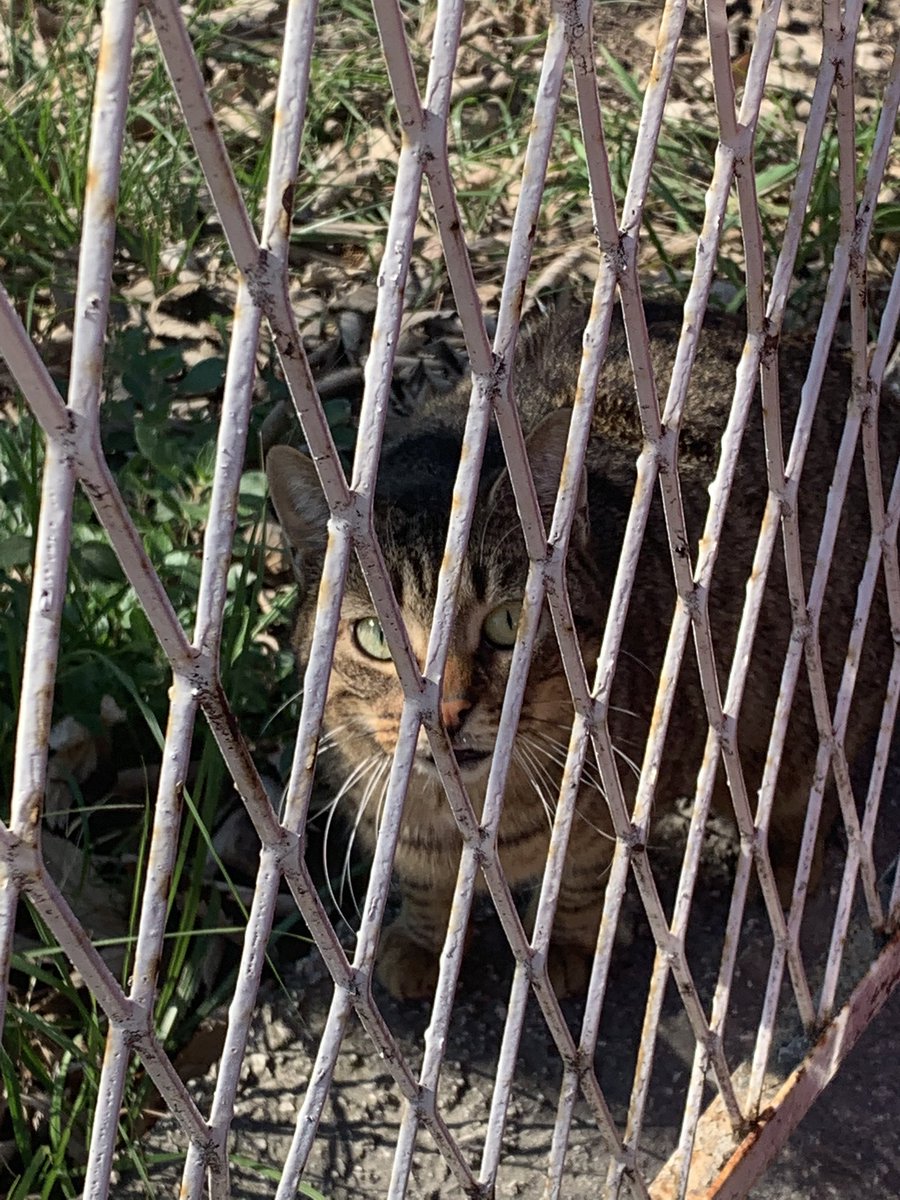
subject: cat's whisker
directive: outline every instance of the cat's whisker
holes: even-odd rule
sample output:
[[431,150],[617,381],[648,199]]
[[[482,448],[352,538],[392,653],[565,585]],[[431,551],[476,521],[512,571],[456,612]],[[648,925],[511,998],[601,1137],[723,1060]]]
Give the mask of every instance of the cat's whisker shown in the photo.
[[350,867],[353,848],[361,822],[375,789],[389,767],[391,759],[385,758],[380,764],[374,765],[374,769],[370,773],[363,794],[357,805],[357,813],[349,836],[345,854],[339,889],[339,898],[343,900],[345,885],[349,885],[350,897],[357,916],[361,915],[359,905],[352,884]]
[[[564,769],[566,764],[566,757],[568,750],[568,746],[560,741],[553,739],[539,731],[532,731],[530,740],[535,750],[551,761]],[[581,779],[605,794],[605,790],[600,777],[595,767],[590,762],[585,761],[582,767]],[[529,737],[520,733],[520,737]]]
[[540,766],[531,754],[522,747],[517,745],[514,750],[514,757],[519,763],[527,780],[531,785],[541,803],[547,818],[549,828],[552,834],[555,810],[555,803],[549,800],[540,785],[536,773]]
[[293,704],[302,698],[304,691],[302,685],[299,689],[286,698],[266,720],[261,728],[260,735],[265,734],[277,717]]
[[580,808],[575,808],[575,815],[594,832],[603,839],[615,843],[617,839],[615,834],[603,829],[590,820]]
[[[552,721],[535,714],[535,710],[539,705],[532,705],[529,715],[530,721],[551,729],[556,729],[571,735],[572,729],[572,722]],[[635,711],[618,706],[611,706],[610,710],[635,719],[645,726],[647,721]],[[616,745],[630,745],[641,749],[646,742],[640,739],[617,736]]]
[[[566,761],[565,755],[568,751],[568,746],[560,741],[540,731],[532,731],[532,743],[549,759],[564,768]],[[605,796],[606,791],[599,773],[593,765],[586,761],[582,769],[582,779],[588,782]],[[627,764],[635,778],[639,781],[641,774],[639,766],[617,745],[613,743],[612,747],[614,754]]]
[[349,782],[345,782],[336,793],[313,808],[310,813],[310,819],[318,818],[324,814],[330,813],[338,806],[345,795],[348,788],[358,778],[357,774],[364,766],[368,758],[354,768],[354,772]]
[[[607,840],[615,842],[615,835],[599,827],[586,816],[581,808],[575,807],[575,815],[600,836]],[[584,764],[582,772],[582,782],[586,781],[592,785],[605,800],[606,791],[599,777],[594,777],[588,770],[588,764]],[[542,754],[559,765],[564,766],[564,761],[552,754],[545,748],[534,742],[531,742],[533,755]],[[546,767],[543,767],[545,775],[549,777]]]
[[547,756],[543,748],[526,735],[520,735],[519,740],[523,753],[527,755],[528,759],[540,773],[555,795],[559,793],[560,779],[554,777],[543,760]]
[[[371,744],[371,735],[366,731],[362,730],[354,733],[338,732],[327,735],[320,742],[317,748],[317,758],[336,751],[339,753],[362,742],[367,744]],[[344,729],[350,729],[348,724]]]
[[324,744],[333,739],[348,728],[348,722],[342,722],[336,725],[332,725],[325,729],[320,740],[320,744]]
[[617,714],[628,716],[641,721],[646,725],[646,718],[635,711],[619,705],[609,705],[609,711],[619,713]]
[[337,745],[344,746],[351,742],[360,740],[365,735],[364,731],[359,731],[348,734],[347,732],[351,727],[348,721],[335,726],[329,727],[320,738],[318,746],[318,753],[332,749]]
[[[520,744],[517,748],[518,760],[533,786],[538,778],[542,780],[544,785],[550,785],[551,789],[554,794],[559,790],[553,786],[553,781],[534,753]],[[539,793],[546,811],[552,803],[541,788]]]
[[[616,743],[612,743],[613,752],[628,766],[635,778],[639,781],[641,774],[640,768],[634,760]],[[585,778],[605,794],[605,790],[598,773],[593,765],[586,762],[583,769],[583,778]],[[567,752],[568,748],[561,742],[540,731],[533,731],[532,736],[553,747],[560,752]],[[545,753],[561,766],[565,766],[565,759],[559,757],[548,749]]]
[[[533,708],[529,715],[529,722],[548,729],[557,729],[569,735],[572,733],[572,723],[553,721],[534,715]],[[625,738],[617,737],[618,744],[642,745],[645,743],[634,738]],[[630,716],[646,724],[640,715],[630,710],[614,708],[614,711]]]
[[[615,835],[599,827],[586,816],[580,807],[576,807],[574,813],[582,822],[604,839],[613,842],[617,841]],[[547,770],[532,753],[529,757],[534,763],[536,769],[540,769],[545,778],[549,781],[554,791],[558,790],[557,786]],[[551,810],[533,778],[526,772],[527,776],[544,804],[545,809],[549,818]],[[598,780],[595,787],[605,797],[605,791]],[[535,747],[534,752],[541,753],[540,748]],[[556,801],[553,801],[553,810],[555,813]],[[524,763],[524,758],[520,761]]]
[[630,769],[636,780],[639,782],[641,778],[641,770],[638,764],[617,745],[613,744],[613,751]]
[[[496,555],[499,550],[505,543],[509,537],[521,532],[521,527],[516,523],[510,525],[499,539],[495,538],[491,545],[492,557]],[[493,534],[492,523],[492,518],[497,504],[487,513],[482,528],[478,551],[480,557],[485,557],[485,543],[489,529]]]
[[323,836],[322,856],[327,889],[330,898],[342,920],[349,926],[347,919],[343,912],[338,898],[335,894],[328,866],[328,847],[332,822],[341,800],[354,785],[371,771],[381,757],[380,753],[375,752],[362,760],[350,773],[344,781],[333,799],[327,806],[328,815]]
[[618,657],[625,657],[629,658],[650,675],[652,679],[656,679],[656,674],[650,666],[643,660],[633,653],[620,646],[618,652]]

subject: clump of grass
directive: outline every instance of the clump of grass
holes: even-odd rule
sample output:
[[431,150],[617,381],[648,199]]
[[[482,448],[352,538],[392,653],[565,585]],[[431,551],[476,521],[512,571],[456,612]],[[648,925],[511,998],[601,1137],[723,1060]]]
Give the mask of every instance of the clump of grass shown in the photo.
[[[183,398],[198,383],[179,346],[141,350],[139,370],[130,370],[140,331],[127,330],[110,355],[105,447],[135,524],[186,629],[193,623],[205,523],[212,488],[216,423],[215,399],[192,410]],[[105,1020],[34,917],[22,930],[36,948],[15,955],[2,1068],[8,1088],[0,1125],[16,1146],[10,1196],[79,1194],[84,1142],[103,1055]],[[115,741],[110,756],[119,767],[159,762],[170,672],[144,615],[84,497],[78,493],[74,510],[69,592],[63,616],[55,712]],[[209,729],[198,722],[173,892],[174,899],[157,1004],[159,1034],[174,1052],[221,999],[228,980],[210,969],[210,942],[196,933],[243,925],[243,906],[227,902],[232,884],[213,847],[212,834],[231,789]],[[283,649],[291,602],[289,589],[269,595],[264,539],[265,487],[261,471],[247,471],[242,482],[233,565],[229,573],[221,678],[248,735],[263,758],[289,743],[293,719],[290,701],[296,688],[292,657]],[[43,445],[31,417],[21,408],[16,421],[0,427],[0,544],[3,548],[0,603],[12,616],[0,628],[0,655],[10,668],[0,676],[0,780],[8,796],[21,670],[21,632],[25,627]],[[109,887],[109,907],[132,908],[121,978],[127,978],[146,853],[153,783],[140,801],[104,803],[103,790],[116,780],[74,785],[65,821],[83,856],[84,870]],[[136,1135],[149,1097],[147,1080],[138,1066],[131,1073],[122,1119],[127,1155],[139,1160]],[[108,695],[129,718],[113,731],[102,731],[99,713]],[[183,415],[173,423],[172,409],[180,404]]]

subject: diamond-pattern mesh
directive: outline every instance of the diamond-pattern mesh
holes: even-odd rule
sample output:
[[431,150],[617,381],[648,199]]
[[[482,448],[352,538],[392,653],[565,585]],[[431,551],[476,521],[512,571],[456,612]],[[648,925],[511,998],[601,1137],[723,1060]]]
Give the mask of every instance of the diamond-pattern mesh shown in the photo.
[[[358,1018],[405,1101],[389,1194],[405,1195],[420,1130],[427,1128],[463,1194],[490,1196],[497,1176],[527,1000],[534,995],[564,1068],[546,1180],[549,1197],[562,1194],[568,1136],[576,1102],[585,1102],[609,1165],[596,1176],[600,1195],[685,1196],[693,1163],[721,1164],[770,1097],[770,1069],[778,1012],[792,1002],[808,1032],[834,1017],[844,945],[859,882],[873,927],[890,931],[900,895],[897,881],[880,890],[875,858],[877,819],[898,695],[899,656],[891,664],[874,764],[865,795],[853,790],[844,743],[863,640],[879,574],[884,580],[891,627],[900,630],[897,542],[900,474],[884,497],[876,410],[900,307],[900,275],[895,274],[873,343],[868,342],[865,255],[891,149],[900,92],[900,68],[894,55],[869,160],[857,180],[852,62],[862,0],[823,4],[823,50],[780,253],[772,271],[766,265],[753,163],[754,141],[778,27],[779,3],[762,5],[745,76],[736,93],[724,0],[707,0],[706,13],[718,142],[671,379],[654,378],[637,267],[642,219],[687,4],[672,0],[663,7],[624,203],[614,201],[597,86],[592,5],[585,0],[553,3],[494,338],[489,339],[465,240],[448,157],[448,118],[463,0],[438,4],[428,79],[419,91],[399,6],[391,0],[373,0],[402,134],[352,475],[346,478],[307,361],[287,288],[291,206],[313,51],[316,4],[288,5],[264,217],[258,238],[231,170],[182,13],[175,0],[148,0],[147,9],[241,280],[232,325],[215,479],[193,635],[187,636],[143,547],[101,449],[101,373],[115,229],[115,207],[137,3],[109,0],[104,8],[79,271],[70,389],[64,405],[5,294],[0,294],[0,348],[48,440],[12,804],[0,834],[2,978],[7,978],[17,903],[23,895],[35,907],[109,1018],[110,1029],[89,1153],[86,1197],[108,1196],[119,1110],[129,1065],[137,1055],[184,1134],[183,1196],[229,1197],[228,1135],[278,891],[286,881],[334,982],[333,999],[276,1197],[293,1197],[309,1156],[348,1022]],[[42,861],[39,836],[73,497],[83,487],[172,666],[171,706],[131,983],[123,988],[89,940]],[[224,597],[261,321],[267,322],[333,517],[291,777],[281,815],[274,811],[218,677]],[[472,367],[471,400],[431,635],[423,663],[413,653],[372,526],[373,490],[423,178],[427,187]],[[202,1113],[156,1038],[152,1014],[190,745],[198,710],[207,719],[262,845],[260,863],[211,1109]],[[573,1028],[548,982],[547,951],[560,880],[551,870],[543,880],[533,938],[524,931],[495,846],[505,783],[540,612],[549,605],[576,713],[553,827],[551,857],[564,856],[585,763],[599,770],[616,838],[591,980],[579,1028]],[[357,554],[406,696],[368,890],[352,957],[339,939],[302,856],[317,746],[347,564]],[[542,520],[511,383],[513,358],[562,87],[572,72],[601,253],[558,500],[548,530]],[[499,428],[531,565],[483,813],[473,811],[439,720],[439,691],[486,436],[492,415]],[[464,842],[457,888],[420,1067],[405,1055],[372,989],[373,967],[417,737],[424,725]],[[566,558],[601,363],[619,302],[633,365],[643,451],[598,662],[583,663],[565,587]],[[747,336],[698,554],[685,553],[677,438],[729,203],[736,196],[743,239]],[[468,921],[481,872],[516,962],[490,1112],[477,1156],[459,1143],[436,1099]],[[609,728],[610,696],[643,533],[655,497],[663,504],[678,597],[634,805],[627,801]],[[783,447],[777,375],[778,343],[823,131],[833,118],[840,147],[841,232],[796,423]],[[648,850],[650,822],[680,670],[695,661],[706,703],[707,749],[690,809],[687,845],[672,911],[662,901]],[[625,1124],[614,1118],[594,1061],[615,939],[630,879],[656,946]],[[760,384],[769,490],[734,654],[721,661],[707,610],[741,441]],[[740,710],[769,569],[782,553],[795,617],[759,799],[748,790],[740,748]],[[742,844],[711,1005],[696,983],[686,946],[705,827],[718,770],[725,773]],[[806,680],[821,738],[792,906],[781,909],[766,837],[788,720],[799,681]],[[872,533],[843,678],[829,700],[818,636],[851,462],[861,453],[869,492]],[[672,980],[693,1036],[693,1059],[678,1147],[655,1183],[638,1163],[661,1012]],[[847,843],[846,864],[821,970],[804,962],[799,933],[826,779],[835,781]],[[774,947],[757,1030],[743,1067],[726,1054],[724,1036],[751,879],[759,883]],[[802,473],[830,342],[848,294],[854,386],[833,479],[808,478]],[[808,489],[829,490],[814,574],[806,581],[800,560],[798,510]],[[891,942],[843,1018],[853,1029],[878,983],[897,974]],[[779,1101],[794,1124],[808,1103],[788,1086]]]

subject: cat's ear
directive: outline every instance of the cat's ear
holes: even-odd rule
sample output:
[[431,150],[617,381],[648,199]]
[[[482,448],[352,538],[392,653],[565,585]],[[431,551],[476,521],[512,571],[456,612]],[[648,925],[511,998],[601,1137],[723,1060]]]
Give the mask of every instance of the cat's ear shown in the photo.
[[[566,449],[571,409],[555,409],[538,424],[526,439],[526,449],[545,526],[549,528],[555,506]],[[572,537],[583,543],[588,537],[587,474],[582,470],[572,529]],[[512,491],[508,475],[505,471],[494,486],[492,499],[495,503],[503,497],[508,497],[512,502]]]
[[329,510],[314,466],[310,458],[290,446],[278,445],[271,448],[266,457],[266,470],[270,496],[280,523],[291,548],[295,573],[303,589],[309,588],[312,575],[318,570],[325,551]]

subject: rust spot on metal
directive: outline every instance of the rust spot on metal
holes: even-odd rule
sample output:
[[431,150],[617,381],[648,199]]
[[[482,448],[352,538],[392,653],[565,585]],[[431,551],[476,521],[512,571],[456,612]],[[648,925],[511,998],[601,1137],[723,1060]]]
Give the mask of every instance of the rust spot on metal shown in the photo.
[[98,83],[102,80],[103,76],[108,73],[110,64],[110,57],[112,52],[112,48],[109,36],[102,36],[99,49],[97,63],[97,77]]
[[526,280],[521,280],[517,285],[513,300],[513,309],[516,321],[520,319],[525,296]]
[[304,767],[306,771],[311,772],[314,768],[318,752],[319,744],[319,736],[317,735],[311,743],[310,748],[304,759]]
[[293,182],[283,189],[281,201],[283,210],[287,214],[289,221],[292,216],[294,202],[295,186]]

